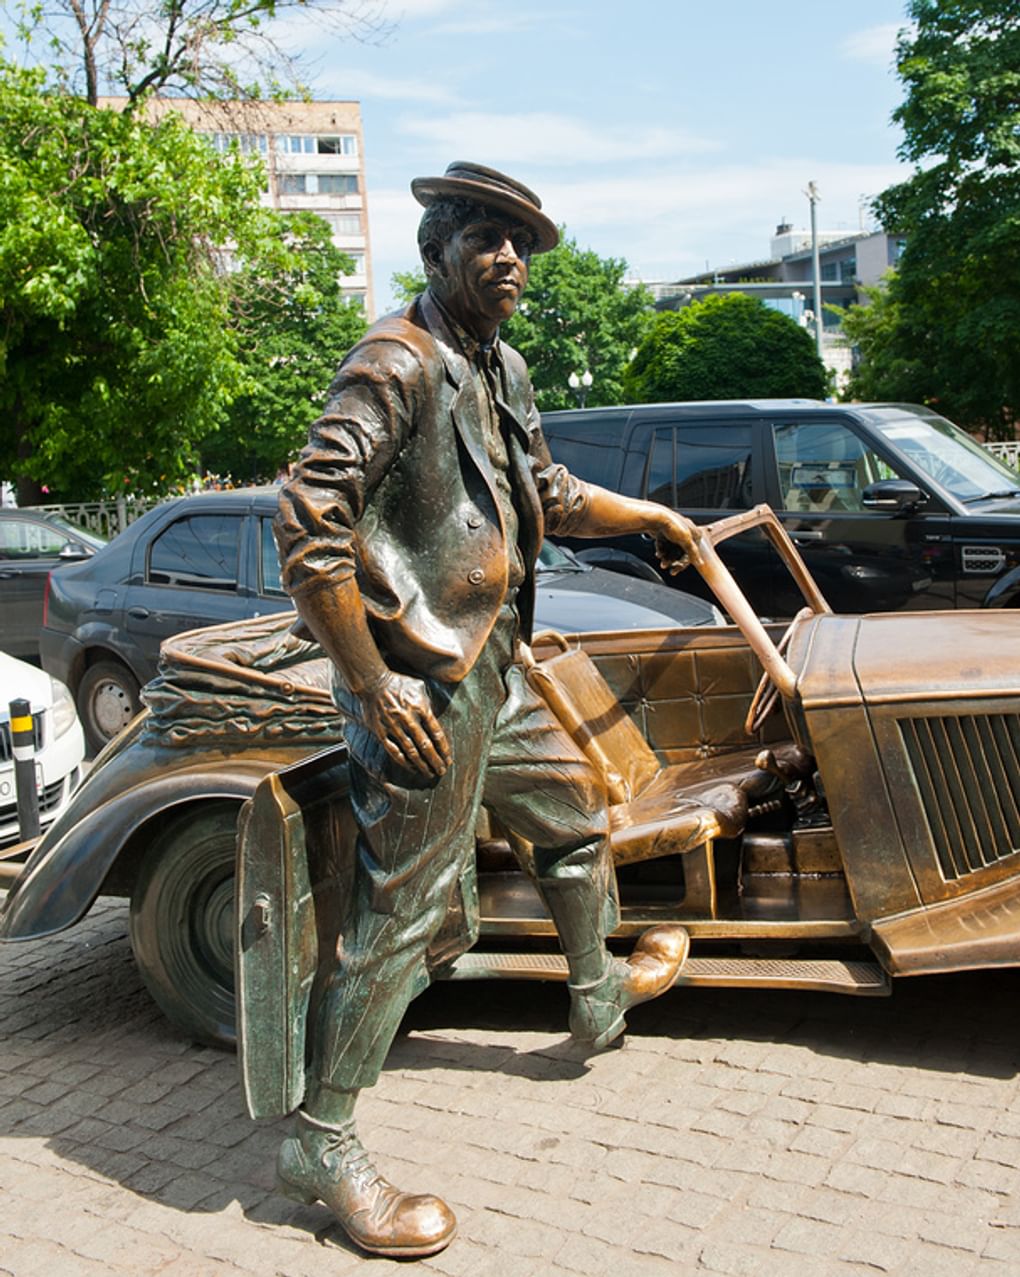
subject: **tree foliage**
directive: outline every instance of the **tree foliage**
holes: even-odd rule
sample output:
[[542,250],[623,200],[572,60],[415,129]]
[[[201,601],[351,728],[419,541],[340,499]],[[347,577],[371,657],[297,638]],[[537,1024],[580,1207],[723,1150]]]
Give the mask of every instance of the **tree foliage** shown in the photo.
[[382,0],[160,0],[53,0],[44,10],[37,0],[0,0],[16,13],[19,36],[48,64],[63,87],[84,97],[94,107],[102,93],[125,95],[131,108],[153,94],[241,99],[301,90],[301,58],[291,53],[277,21],[288,17],[306,20],[311,16],[319,27],[364,40],[384,40],[391,30]]
[[576,406],[568,380],[571,373],[591,372],[593,380],[586,402],[592,406],[618,404],[623,396],[623,374],[631,356],[647,330],[652,314],[652,296],[644,286],[628,287],[623,283],[627,265],[623,259],[603,258],[592,250],[580,250],[575,240],[562,234],[558,247],[531,260],[529,286],[515,314],[504,327],[503,337],[526,358],[540,411]]
[[711,296],[677,311],[660,312],[627,371],[624,390],[628,401],[651,402],[779,397],[824,397],[828,376],[809,333],[784,314],[745,294],[734,293],[724,296]]
[[896,64],[907,93],[894,115],[906,134],[899,154],[918,167],[910,178],[882,193],[875,206],[884,227],[905,237],[905,245],[881,311],[870,318],[853,314],[847,329],[858,333],[862,363],[849,389],[882,397],[902,396],[931,403],[972,428],[984,427],[991,434],[1011,432],[1020,411],[1020,13],[1014,0],[911,0],[907,10],[915,25],[900,34]]
[[[586,402],[593,406],[621,403],[624,369],[651,321],[652,296],[645,287],[624,287],[626,261],[599,257],[593,250],[582,250],[564,234],[557,248],[531,259],[528,286],[514,316],[503,326],[502,337],[526,358],[540,411],[576,406],[568,377],[590,370],[593,380]],[[425,274],[419,269],[394,273],[391,280],[395,295],[406,303],[425,288]]]
[[268,229],[266,249],[230,278],[238,352],[245,388],[227,410],[224,426],[200,445],[204,467],[242,480],[269,479],[292,458],[307,438],[308,424],[317,414],[340,360],[367,328],[362,304],[342,296],[341,275],[351,273],[354,263],[332,244],[328,225],[313,213],[277,218]]
[[243,460],[239,475],[272,474],[303,433],[336,362],[364,325],[361,311],[341,298],[338,275],[350,262],[330,244],[327,224],[311,216],[289,219],[260,206],[261,174],[237,156],[219,156],[172,111],[153,125],[133,114],[97,109],[70,95],[47,92],[42,75],[0,63],[0,407],[7,427],[0,435],[0,475],[18,482],[20,503],[38,500],[42,485],[60,497],[86,499],[120,489],[164,491],[196,470],[202,455]]
[[217,427],[241,381],[230,328],[229,294],[216,267],[223,246],[259,242],[258,177],[236,159],[211,165],[208,145],[173,116],[155,126],[45,90],[41,74],[0,64],[0,405],[9,427],[0,434],[0,471],[36,481],[67,495],[88,496],[125,481],[149,484],[183,470],[198,439]]

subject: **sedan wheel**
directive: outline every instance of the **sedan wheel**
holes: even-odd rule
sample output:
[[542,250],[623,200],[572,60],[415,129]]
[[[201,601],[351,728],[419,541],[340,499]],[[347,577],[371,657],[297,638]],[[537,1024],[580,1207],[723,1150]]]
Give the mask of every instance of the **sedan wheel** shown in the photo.
[[126,667],[114,661],[102,661],[87,667],[80,681],[77,698],[78,711],[91,749],[97,751],[110,741],[136,716],[140,709],[138,682]]

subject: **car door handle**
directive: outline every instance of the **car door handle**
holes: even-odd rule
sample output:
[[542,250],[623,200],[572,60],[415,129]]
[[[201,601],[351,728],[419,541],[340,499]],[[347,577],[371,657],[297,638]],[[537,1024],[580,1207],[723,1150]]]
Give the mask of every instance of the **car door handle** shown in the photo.
[[816,530],[798,530],[789,532],[791,539],[796,542],[801,541],[819,541],[823,539],[823,532]]
[[146,608],[139,606],[133,606],[128,609],[127,613],[130,618],[138,620],[143,620],[148,619],[150,615],[150,611]]

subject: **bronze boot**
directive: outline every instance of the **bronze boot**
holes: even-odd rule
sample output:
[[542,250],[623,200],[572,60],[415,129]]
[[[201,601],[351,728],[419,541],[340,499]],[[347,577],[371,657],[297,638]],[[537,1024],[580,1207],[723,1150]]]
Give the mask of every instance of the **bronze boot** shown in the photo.
[[570,983],[571,1003],[569,1027],[574,1038],[597,1049],[608,1046],[625,1031],[625,1010],[634,1005],[652,999],[672,986],[688,955],[690,942],[686,929],[676,925],[661,925],[649,929],[639,938],[629,959],[609,958],[607,971],[598,981],[583,985]]
[[332,1211],[352,1241],[366,1252],[393,1257],[413,1258],[431,1255],[445,1248],[456,1234],[456,1219],[449,1207],[436,1195],[414,1195],[398,1190],[377,1172],[356,1133],[353,1120],[331,1127],[311,1123],[301,1114],[298,1134],[284,1139],[277,1161],[277,1190],[288,1197],[309,1204],[319,1199]]

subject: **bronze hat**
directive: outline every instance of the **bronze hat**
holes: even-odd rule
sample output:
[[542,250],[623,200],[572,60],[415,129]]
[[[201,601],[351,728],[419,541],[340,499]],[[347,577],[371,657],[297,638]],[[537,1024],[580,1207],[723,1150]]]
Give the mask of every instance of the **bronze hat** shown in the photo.
[[535,252],[545,252],[555,247],[560,239],[557,227],[541,210],[541,200],[528,187],[498,171],[478,164],[456,161],[449,165],[442,177],[421,177],[411,180],[411,190],[418,202],[426,207],[440,197],[466,198],[508,214],[530,227],[537,234]]

